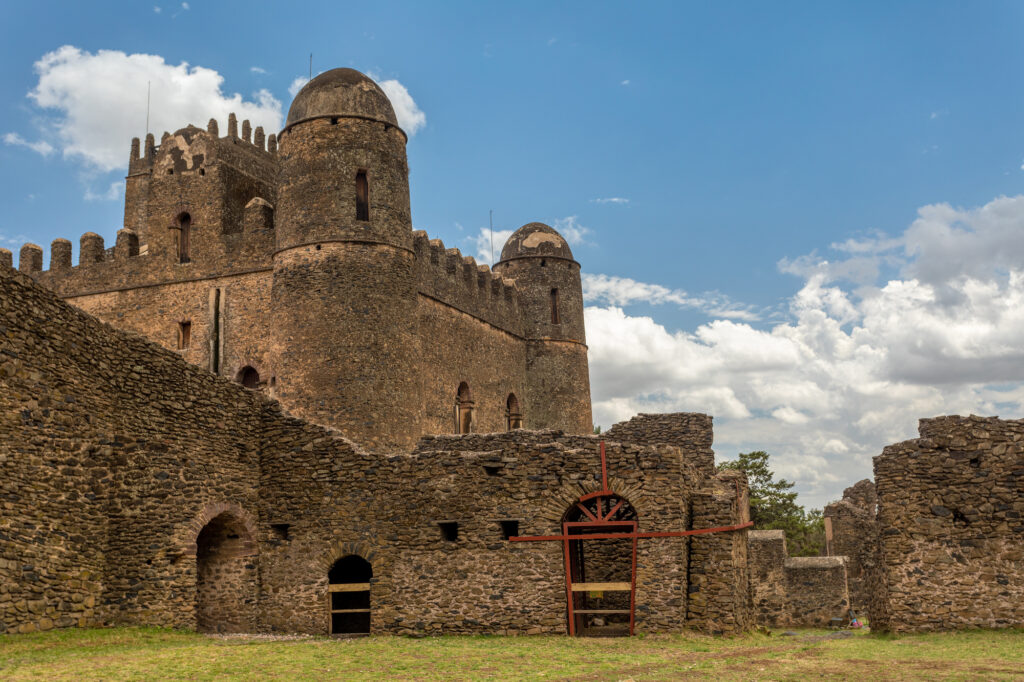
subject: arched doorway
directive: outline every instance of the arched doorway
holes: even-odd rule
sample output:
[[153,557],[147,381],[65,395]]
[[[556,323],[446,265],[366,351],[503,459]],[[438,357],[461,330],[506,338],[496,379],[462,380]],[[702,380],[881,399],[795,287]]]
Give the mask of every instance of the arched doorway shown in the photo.
[[260,384],[260,377],[258,371],[251,366],[245,366],[237,373],[236,381],[247,389],[254,390],[258,389]]
[[257,575],[255,542],[240,519],[228,511],[210,520],[199,533],[196,542],[196,628],[201,632],[253,632],[256,624]]
[[563,518],[563,531],[566,536],[579,536],[580,540],[567,540],[564,544],[566,559],[570,628],[570,633],[578,635],[631,635],[635,601],[636,537],[585,539],[589,535],[603,535],[619,533],[635,533],[637,529],[637,513],[627,500],[607,490],[583,496],[567,510]]
[[368,561],[357,555],[348,555],[337,560],[330,569],[328,576],[328,594],[329,602],[330,634],[335,635],[369,634],[370,630],[370,581],[372,577],[372,566]]
[[474,402],[473,402],[469,386],[466,382],[461,382],[457,391],[455,408],[456,428],[456,433],[461,434],[467,434],[472,432],[473,410]]
[[519,402],[514,393],[510,393],[506,402],[506,426],[509,431],[523,428],[523,420]]

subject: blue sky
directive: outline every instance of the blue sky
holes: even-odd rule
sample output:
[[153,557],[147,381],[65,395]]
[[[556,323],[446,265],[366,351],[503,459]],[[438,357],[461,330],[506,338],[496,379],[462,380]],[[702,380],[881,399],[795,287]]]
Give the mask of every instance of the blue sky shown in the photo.
[[[1024,298],[1021,182],[1024,177],[1023,5],[1016,3],[509,3],[211,3],[197,0],[186,3],[4,3],[0,119],[0,245],[9,248],[97,231],[111,241],[124,216],[120,186],[132,136],[144,135],[145,69],[153,72],[154,133],[205,121],[234,96],[267,121],[286,112],[296,78],[329,68],[350,65],[409,93],[408,113],[423,115],[409,142],[414,226],[474,256],[492,208],[497,231],[541,219],[568,233],[585,272],[596,422],[606,426],[641,409],[714,413],[719,459],[753,447],[771,451],[779,472],[797,481],[804,500],[818,506],[870,472],[870,459],[886,443],[915,436],[917,418],[955,411],[1019,417],[1024,399],[1024,327],[1013,303]],[[204,84],[187,104],[159,85],[175,74]]]

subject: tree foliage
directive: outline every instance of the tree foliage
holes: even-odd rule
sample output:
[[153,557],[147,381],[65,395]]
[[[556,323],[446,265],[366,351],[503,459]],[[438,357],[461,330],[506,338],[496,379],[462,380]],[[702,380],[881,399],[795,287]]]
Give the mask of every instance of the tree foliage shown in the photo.
[[737,460],[726,461],[719,465],[720,469],[740,470],[746,474],[749,486],[751,519],[758,530],[782,529],[786,535],[788,551],[791,556],[819,556],[824,548],[824,528],[822,511],[814,509],[808,511],[796,502],[797,493],[791,490],[795,484],[784,479],[775,480],[774,473],[769,466],[769,454],[763,450],[747,453],[739,453]]

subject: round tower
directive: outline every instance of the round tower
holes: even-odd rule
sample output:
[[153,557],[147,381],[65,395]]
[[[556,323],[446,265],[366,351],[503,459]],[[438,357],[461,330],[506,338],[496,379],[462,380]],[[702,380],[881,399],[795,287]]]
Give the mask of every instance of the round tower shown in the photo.
[[290,412],[312,421],[336,427],[358,443],[376,451],[410,447],[418,435],[419,386],[412,371],[416,296],[405,136],[386,95],[373,80],[353,69],[335,69],[317,76],[296,95],[278,141],[279,169],[272,301],[272,392]]
[[580,270],[565,239],[554,229],[542,223],[530,223],[518,229],[504,245],[499,262],[494,265],[494,272],[516,281],[527,344],[527,403],[523,408],[527,428],[559,428],[571,433],[590,433],[593,428]]

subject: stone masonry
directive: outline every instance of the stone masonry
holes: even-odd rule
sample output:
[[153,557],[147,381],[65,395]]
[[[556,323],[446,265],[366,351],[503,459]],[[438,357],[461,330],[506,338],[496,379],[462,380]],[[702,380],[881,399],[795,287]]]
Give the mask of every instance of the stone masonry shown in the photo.
[[872,628],[901,632],[983,627],[1019,627],[1024,625],[1024,440],[1024,420],[1005,420],[994,418],[951,416],[920,420],[920,438],[888,446],[873,460],[878,502],[878,565],[868,577],[871,600],[870,615]]
[[824,518],[826,538],[826,553],[830,556],[846,556],[851,604],[857,613],[866,612],[871,600],[871,594],[866,577],[873,569],[876,558],[877,542],[876,502],[877,498],[874,484],[866,479],[846,489],[841,500],[827,505],[824,510]]

